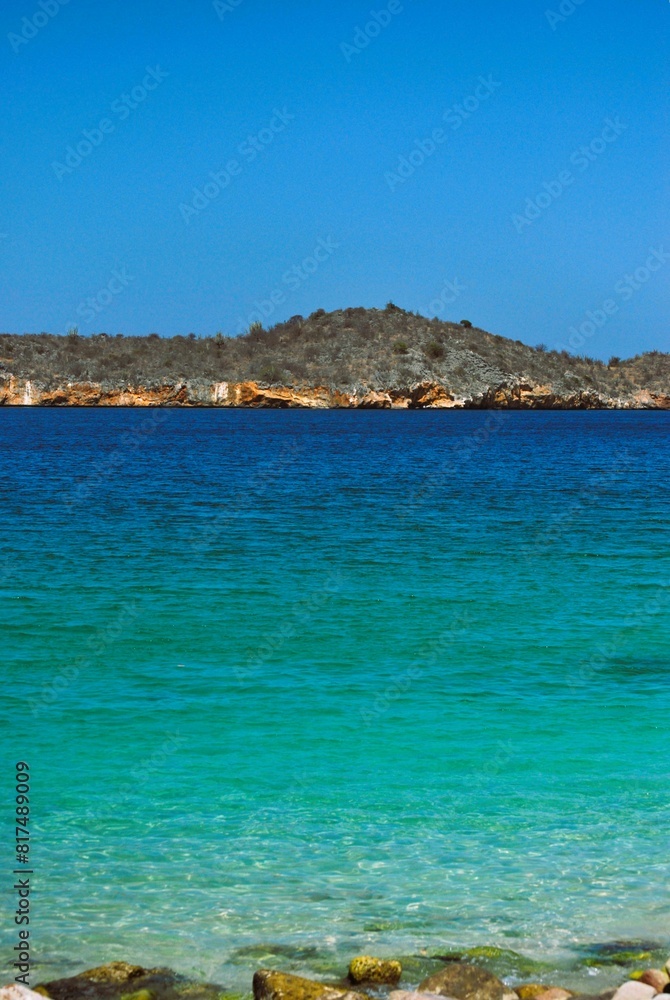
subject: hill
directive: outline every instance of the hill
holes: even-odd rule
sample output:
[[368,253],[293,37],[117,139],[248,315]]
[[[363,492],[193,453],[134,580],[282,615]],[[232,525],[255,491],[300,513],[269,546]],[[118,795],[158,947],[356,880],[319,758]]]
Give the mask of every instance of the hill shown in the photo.
[[384,310],[353,308],[327,313],[321,309],[307,318],[296,316],[267,330],[255,324],[244,336],[197,338],[193,335],[167,338],[112,336],[102,333],[89,337],[42,334],[0,335],[0,402],[62,405],[169,404],[364,406],[562,407],[670,408],[670,354],[655,351],[624,360],[614,358],[608,363],[520,343],[468,325],[432,320],[390,305]]

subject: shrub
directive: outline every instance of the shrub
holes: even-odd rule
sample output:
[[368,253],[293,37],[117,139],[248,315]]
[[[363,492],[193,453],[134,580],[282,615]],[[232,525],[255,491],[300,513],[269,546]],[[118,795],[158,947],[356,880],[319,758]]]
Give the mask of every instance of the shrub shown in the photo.
[[438,360],[444,358],[445,354],[444,347],[436,341],[430,341],[425,350],[426,355],[433,360]]
[[188,335],[188,340],[191,341],[195,341],[196,339],[196,334],[192,332],[191,331]]
[[147,340],[152,341],[160,340],[159,334],[154,332],[149,334]]
[[79,336],[79,331],[78,326],[74,326],[69,328],[67,332],[67,336],[75,341]]
[[613,356],[609,359],[608,366],[610,368],[614,368],[619,366],[620,362],[620,358],[617,356]]
[[247,334],[251,339],[256,339],[264,333],[264,329],[263,324],[259,321],[254,321],[248,329]]
[[260,376],[261,380],[269,383],[273,383],[282,381],[283,373],[279,366],[274,363],[270,363],[263,366],[260,371]]
[[469,320],[465,319],[460,321],[460,325],[466,328],[472,328],[473,324]]
[[393,344],[393,352],[396,354],[403,355],[408,353],[408,348],[407,344],[403,341],[399,340]]
[[548,349],[545,343],[540,343],[536,345],[535,350],[541,353],[547,353]]
[[388,301],[386,305],[385,310],[389,312],[397,311],[401,311],[392,301]]

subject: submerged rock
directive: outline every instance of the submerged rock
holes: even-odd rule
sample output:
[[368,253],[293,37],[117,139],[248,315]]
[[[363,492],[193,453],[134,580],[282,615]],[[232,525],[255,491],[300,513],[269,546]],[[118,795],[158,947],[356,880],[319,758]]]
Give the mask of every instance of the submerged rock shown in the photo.
[[366,994],[350,991],[345,988],[334,986],[286,973],[270,970],[258,970],[253,976],[253,991],[255,1000],[369,1000]]
[[448,952],[435,956],[446,962],[460,961],[481,966],[500,978],[511,976],[516,978],[527,979],[537,976],[548,974],[554,971],[554,966],[548,963],[524,955],[507,948],[495,946],[476,946],[458,953]]
[[653,953],[648,951],[641,952],[631,951],[622,951],[618,952],[605,953],[585,958],[580,961],[579,965],[588,968],[595,968],[616,965],[624,967],[629,967],[636,964],[649,961],[653,959]]
[[502,1000],[505,989],[502,982],[495,976],[479,966],[455,962],[424,980],[419,987],[419,992],[427,992],[436,993],[444,997],[452,997],[458,1000]]
[[370,956],[359,956],[351,960],[348,971],[349,977],[353,983],[360,983],[365,982],[385,984],[395,984],[400,980],[402,973],[402,967],[399,961],[381,959]]

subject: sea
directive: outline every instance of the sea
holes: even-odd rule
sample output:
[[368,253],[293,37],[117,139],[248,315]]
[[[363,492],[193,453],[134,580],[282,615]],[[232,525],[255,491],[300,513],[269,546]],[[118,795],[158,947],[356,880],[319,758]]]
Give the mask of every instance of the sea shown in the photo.
[[354,954],[404,957],[417,982],[421,958],[485,946],[506,955],[509,982],[529,975],[508,954],[522,955],[562,984],[595,992],[627,973],[606,957],[619,950],[670,949],[670,414],[657,412],[355,411],[188,409],[48,409],[23,407],[0,410],[0,613],[2,644],[3,931],[1,960],[5,979],[13,979],[15,763],[26,762],[30,770],[31,986],[113,960],[163,967],[245,994],[259,964],[319,977],[342,975]]

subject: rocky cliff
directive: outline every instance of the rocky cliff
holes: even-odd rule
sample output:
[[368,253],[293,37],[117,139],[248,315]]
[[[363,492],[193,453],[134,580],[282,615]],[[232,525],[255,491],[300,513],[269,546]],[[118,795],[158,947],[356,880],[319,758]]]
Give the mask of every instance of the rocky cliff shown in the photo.
[[560,394],[550,385],[523,383],[494,387],[475,396],[456,396],[441,385],[433,382],[424,382],[404,390],[373,391],[349,393],[326,387],[309,387],[301,388],[264,386],[254,382],[206,384],[186,381],[178,384],[149,387],[140,385],[117,388],[90,382],[68,382],[55,388],[46,388],[33,381],[11,377],[0,381],[0,405],[17,406],[96,406],[155,407],[159,406],[204,407],[304,408],[405,409],[670,409],[670,395],[642,390],[628,397],[613,397],[589,390]]

